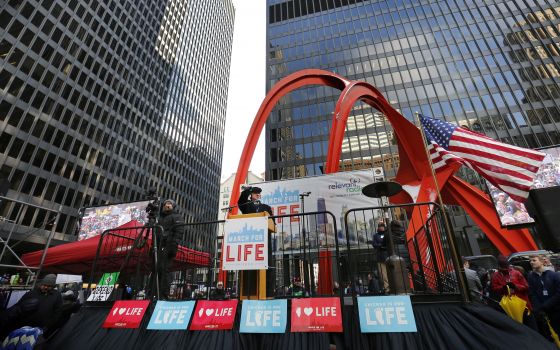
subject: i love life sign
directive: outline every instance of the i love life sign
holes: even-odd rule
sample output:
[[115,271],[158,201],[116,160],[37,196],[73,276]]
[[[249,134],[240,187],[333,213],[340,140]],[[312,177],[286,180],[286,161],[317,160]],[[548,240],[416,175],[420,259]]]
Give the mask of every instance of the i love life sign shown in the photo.
[[138,328],[150,302],[149,300],[127,300],[129,301],[119,300],[114,303],[102,327],[105,328]]
[[198,300],[191,324],[190,330],[228,330],[232,329],[237,307],[238,300],[217,301]]
[[257,217],[253,218],[243,218],[227,220],[224,225],[223,254],[223,270],[259,270],[268,268],[268,221],[267,217]]
[[186,330],[193,312],[195,305],[195,301],[172,302],[162,301],[158,301],[150,320],[147,329],[158,330]]
[[244,300],[242,303],[242,311],[240,325],[240,333],[284,333],[286,329],[287,319],[287,300],[269,300],[265,301],[253,300]]
[[335,297],[329,298],[314,298],[292,299],[291,324],[291,332],[342,332],[342,321],[340,299]]
[[358,307],[361,332],[365,333],[378,332],[417,332],[410,296],[380,296],[378,297],[372,296],[370,297],[358,297]]

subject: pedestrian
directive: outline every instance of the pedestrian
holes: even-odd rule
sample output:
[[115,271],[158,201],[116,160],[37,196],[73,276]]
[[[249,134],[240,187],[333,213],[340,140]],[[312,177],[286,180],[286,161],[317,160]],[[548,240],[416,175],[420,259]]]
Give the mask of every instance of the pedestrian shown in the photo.
[[492,275],[491,284],[491,289],[500,297],[511,295],[515,295],[522,299],[527,303],[526,305],[527,309],[523,317],[523,323],[527,326],[535,330],[538,330],[535,317],[532,312],[532,309],[528,294],[529,288],[527,281],[519,271],[511,267],[506,257],[502,255],[498,255],[498,271]]
[[465,273],[468,286],[473,301],[481,301],[482,294],[483,290],[482,284],[478,275],[476,271],[470,269],[470,264],[467,259],[463,258],[463,265]]
[[529,257],[532,270],[528,275],[527,279],[529,286],[529,295],[539,327],[539,331],[547,338],[552,341],[546,320],[549,320],[550,325],[557,334],[560,334],[560,274],[546,268],[544,256],[533,255]]

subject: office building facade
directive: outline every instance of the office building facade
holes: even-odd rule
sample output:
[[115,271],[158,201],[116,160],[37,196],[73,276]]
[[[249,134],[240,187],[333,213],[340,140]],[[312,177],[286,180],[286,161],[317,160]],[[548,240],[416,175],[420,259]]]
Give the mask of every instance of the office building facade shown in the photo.
[[[218,203],[223,142],[234,17],[234,9],[231,0],[218,0],[198,2],[168,1],[146,1],[8,0],[0,5],[0,177],[9,182],[8,198],[57,210],[60,214],[55,230],[57,240],[72,240],[77,230],[78,208],[110,203],[142,200],[148,188],[155,187],[159,196],[174,199],[187,220],[214,220]],[[21,207],[5,200],[0,207],[0,216],[17,222],[21,232],[40,227],[45,214],[31,207]]]
[[[268,0],[267,17],[267,90],[284,77],[300,69],[317,68],[334,72],[352,80],[366,81],[380,90],[391,104],[410,120],[415,120],[415,112],[450,121],[504,142],[532,148],[560,145],[560,88],[557,81],[560,76],[560,8],[555,1],[535,0],[493,1],[455,0],[438,1],[374,0]],[[340,92],[329,87],[310,87],[297,90],[282,99],[269,118],[266,129],[267,134],[266,177],[272,180],[322,174],[334,108]],[[388,177],[395,176],[398,168],[398,153],[391,127],[381,113],[359,102],[349,118],[341,155],[340,170],[348,170],[382,165]],[[475,181],[471,174],[465,173],[467,179]],[[469,226],[466,217],[462,224]]]

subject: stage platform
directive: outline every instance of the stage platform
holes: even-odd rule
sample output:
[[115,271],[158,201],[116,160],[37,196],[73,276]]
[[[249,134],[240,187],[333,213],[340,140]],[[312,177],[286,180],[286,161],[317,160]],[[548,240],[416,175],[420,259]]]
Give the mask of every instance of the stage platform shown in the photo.
[[248,349],[289,350],[324,349],[349,349],[353,350],[366,349],[400,349],[412,350],[416,349],[435,350],[439,349],[468,350],[476,349],[501,350],[527,349],[552,350],[557,348],[548,342],[539,334],[487,306],[475,304],[466,304],[440,301],[436,303],[414,303],[413,307],[418,333],[361,333],[356,305],[345,305],[343,315],[344,333],[290,333],[289,319],[286,334],[241,334],[238,330],[238,321],[234,325],[234,329],[230,331],[159,331],[145,330],[154,307],[152,303],[139,329],[103,329],[101,326],[109,311],[109,307],[98,307],[84,306],[46,345],[46,349],[111,349],[163,349],[167,350],[180,349],[212,350],[217,349]]

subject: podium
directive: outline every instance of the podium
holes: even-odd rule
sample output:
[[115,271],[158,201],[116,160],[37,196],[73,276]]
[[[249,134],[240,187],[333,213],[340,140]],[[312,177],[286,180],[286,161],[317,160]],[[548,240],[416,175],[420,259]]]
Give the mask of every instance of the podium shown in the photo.
[[[268,254],[269,268],[265,270],[250,270],[240,271],[239,290],[239,300],[262,300],[273,297],[274,289],[274,267],[269,266],[273,263],[272,255],[271,240],[271,233],[276,232],[276,225],[272,219],[268,219]],[[256,217],[269,216],[267,212],[256,213],[235,215],[230,215],[228,219],[252,218]]]

